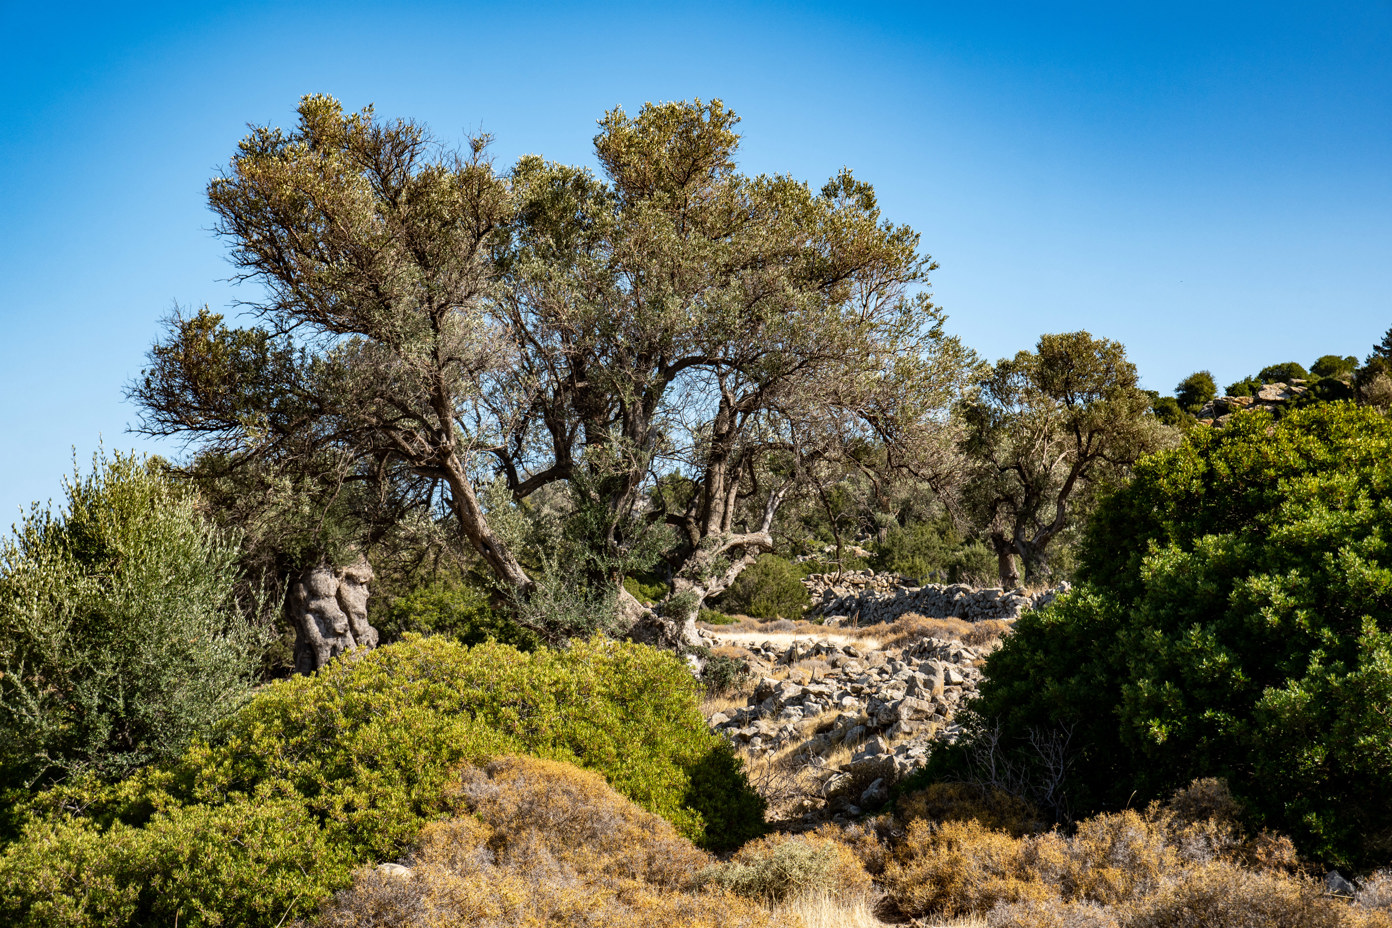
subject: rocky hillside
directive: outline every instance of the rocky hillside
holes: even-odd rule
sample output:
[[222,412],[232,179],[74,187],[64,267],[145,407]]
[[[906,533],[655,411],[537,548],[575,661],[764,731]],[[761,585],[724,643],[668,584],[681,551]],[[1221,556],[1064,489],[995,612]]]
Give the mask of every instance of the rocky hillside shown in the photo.
[[862,643],[799,640],[779,643],[771,640],[746,646],[747,661],[758,679],[745,705],[714,713],[709,723],[753,759],[780,758],[785,767],[796,767],[807,798],[798,811],[808,817],[846,820],[884,803],[891,783],[923,766],[935,744],[956,740],[960,729],[953,719],[958,706],[976,692],[980,660],[993,645],[975,649],[960,642],[926,637],[909,647],[877,649]]

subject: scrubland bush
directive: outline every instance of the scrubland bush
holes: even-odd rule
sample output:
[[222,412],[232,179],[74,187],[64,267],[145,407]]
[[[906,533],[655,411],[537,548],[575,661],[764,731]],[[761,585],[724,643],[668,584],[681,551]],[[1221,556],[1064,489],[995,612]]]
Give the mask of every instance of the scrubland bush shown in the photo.
[[[458,766],[505,753],[520,752],[577,763],[601,773],[617,791],[673,824],[680,833],[712,847],[735,845],[762,830],[762,809],[728,744],[707,729],[698,711],[699,687],[676,657],[652,649],[597,639],[528,654],[497,643],[465,648],[447,639],[412,637],[332,664],[317,674],[273,683],[228,721],[214,742],[195,745],[175,765],[151,770],[110,788],[90,783],[59,787],[38,798],[22,835],[0,855],[0,923],[45,926],[55,905],[72,911],[71,925],[143,924],[152,921],[209,924],[235,917],[242,925],[275,924],[287,915],[306,914],[346,880],[353,864],[393,857],[416,837],[422,824],[448,807],[448,790]],[[79,881],[58,892],[35,877],[36,860],[69,858],[99,886],[90,892]],[[122,889],[126,918],[110,916],[103,874]]]
[[1303,852],[1336,866],[1372,867],[1392,855],[1392,728],[1384,710],[1392,695],[1392,423],[1371,410],[1335,403],[1294,411],[1277,422],[1259,413],[1234,418],[1223,430],[1193,430],[1179,448],[1138,463],[1132,482],[1102,504],[1083,541],[1079,588],[1038,613],[1027,613],[987,663],[976,712],[1024,764],[1029,733],[1063,725],[1074,732],[1066,789],[1075,812],[1121,807],[1131,800],[1147,801],[1199,776],[1224,776],[1254,823],[1289,834]]
[[771,554],[763,554],[737,577],[732,585],[721,597],[720,604],[723,610],[765,619],[781,618],[795,620],[801,617],[810,604],[810,596],[801,581],[801,574],[796,565],[785,559]]
[[695,888],[693,877],[712,861],[664,820],[640,809],[610,788],[599,775],[564,763],[509,756],[465,771],[449,795],[457,817],[427,825],[407,862],[413,870],[407,879],[367,868],[358,871],[353,884],[324,909],[316,923],[327,928],[393,928],[405,924],[485,928],[509,926],[623,926],[669,928],[674,926],[775,925],[768,911],[724,892]]
[[699,878],[703,885],[716,886],[744,897],[762,900],[771,905],[806,896],[830,896],[846,901],[866,898],[872,893],[872,881],[858,857],[851,848],[836,838],[826,834],[778,835],[765,836],[742,847],[729,862],[712,866],[702,871]]
[[[1057,831],[1016,834],[990,828],[975,819],[910,819],[902,836],[892,841],[892,859],[883,875],[886,889],[901,911],[910,916],[967,914],[986,915],[988,925],[1040,928],[1199,926],[1271,926],[1297,928],[1384,926],[1392,923],[1374,904],[1353,906],[1324,896],[1319,882],[1289,869],[1287,860],[1274,867],[1253,866],[1254,849],[1271,843],[1268,835],[1249,840],[1232,821],[1233,802],[1220,783],[1196,782],[1163,806],[1155,803],[1143,813],[1132,810],[1096,816],[1080,822],[1072,835]],[[920,808],[904,807],[895,814],[913,816]]]
[[973,585],[989,585],[997,577],[998,563],[993,553],[978,539],[964,539],[953,525],[951,519],[944,515],[934,520],[889,528],[883,542],[876,546],[876,552],[871,564],[875,569],[891,571],[922,582],[963,583]]
[[239,705],[249,692],[264,634],[253,607],[237,602],[237,544],[201,516],[197,499],[166,480],[156,464],[119,454],[95,459],[92,474],[65,480],[66,506],[56,513],[36,505],[9,538],[0,539],[0,788],[25,789],[89,773],[108,779],[119,778],[142,765],[174,756]]
[[493,609],[485,592],[459,582],[437,582],[416,589],[392,601],[382,616],[376,618],[376,626],[384,642],[394,642],[407,633],[426,635],[444,635],[466,645],[480,644],[490,639],[525,650],[533,650],[540,645],[536,634],[517,625]]
[[701,682],[705,685],[707,697],[717,697],[735,692],[745,687],[753,681],[754,674],[746,657],[735,654],[719,652],[738,649],[714,649],[706,661],[701,673]]
[[1026,800],[999,789],[977,783],[957,782],[932,783],[924,788],[905,792],[895,801],[895,817],[907,822],[923,820],[929,822],[974,821],[987,828],[1018,836],[1037,831],[1043,827],[1043,814]]

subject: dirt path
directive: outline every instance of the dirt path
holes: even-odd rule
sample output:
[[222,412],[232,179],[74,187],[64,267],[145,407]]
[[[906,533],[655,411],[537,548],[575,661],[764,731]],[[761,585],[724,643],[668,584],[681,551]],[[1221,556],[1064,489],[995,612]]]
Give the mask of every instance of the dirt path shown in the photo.
[[841,646],[853,644],[868,650],[877,650],[881,646],[879,641],[870,637],[857,637],[831,632],[813,634],[809,633],[769,632],[751,631],[725,632],[715,628],[708,628],[706,633],[715,637],[721,641],[736,644],[758,643],[769,641],[785,646],[795,642],[809,643],[819,641],[825,641]]

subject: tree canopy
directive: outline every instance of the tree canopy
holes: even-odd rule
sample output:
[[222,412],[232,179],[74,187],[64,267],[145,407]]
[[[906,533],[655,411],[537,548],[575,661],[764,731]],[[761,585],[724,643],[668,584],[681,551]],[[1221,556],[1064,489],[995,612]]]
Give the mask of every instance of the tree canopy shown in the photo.
[[[586,569],[614,586],[633,552],[668,525],[676,534],[658,542],[675,582],[673,613],[685,619],[772,543],[769,526],[781,503],[818,467],[867,437],[895,444],[901,458],[927,446],[973,357],[944,328],[924,286],[933,262],[917,252],[918,234],[882,219],[872,188],[844,171],[817,191],[784,175],[748,177],[736,170],[737,118],[718,101],[646,105],[635,117],[616,109],[602,119],[594,145],[604,176],[528,155],[503,174],[486,159],[486,137],[473,138],[464,153],[444,152],[420,125],[349,112],[326,96],[305,97],[295,131],[257,128],[242,142],[227,171],[209,185],[209,199],[243,279],[262,285],[265,297],[247,305],[261,324],[233,329],[209,312],[176,315],[132,393],[145,409],[147,432],[191,435],[203,450],[296,473],[331,462],[355,481],[397,476],[422,499],[438,494],[470,544],[504,586],[525,597],[535,583],[478,499],[480,485],[499,473],[515,501],[559,481],[568,487],[593,549]],[[651,492],[662,474],[676,475],[687,487],[677,495]]]
[[1041,336],[1035,352],[1021,352],[990,367],[960,408],[965,428],[963,447],[972,466],[964,493],[977,523],[985,526],[998,561],[1001,585],[1010,589],[1020,584],[1019,560],[1031,580],[1047,572],[1047,546],[1069,526],[1079,498],[1117,477],[1142,455],[1165,444],[1168,433],[1149,412],[1151,398],[1137,386],[1137,373],[1119,343],[1079,332]]

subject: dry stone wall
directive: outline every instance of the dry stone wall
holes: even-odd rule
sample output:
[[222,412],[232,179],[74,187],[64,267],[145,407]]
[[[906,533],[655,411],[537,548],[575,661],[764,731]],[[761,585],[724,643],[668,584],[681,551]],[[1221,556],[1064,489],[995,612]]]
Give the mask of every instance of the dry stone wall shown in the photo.
[[868,570],[835,574],[814,574],[803,580],[813,600],[808,617],[824,616],[826,625],[856,624],[861,626],[891,622],[910,612],[930,617],[953,617],[969,621],[992,619],[1015,619],[1025,611],[1041,607],[1068,588],[1068,584],[1034,595],[1018,590],[1008,591],[995,588],[980,589],[958,584],[916,586],[896,574]]

